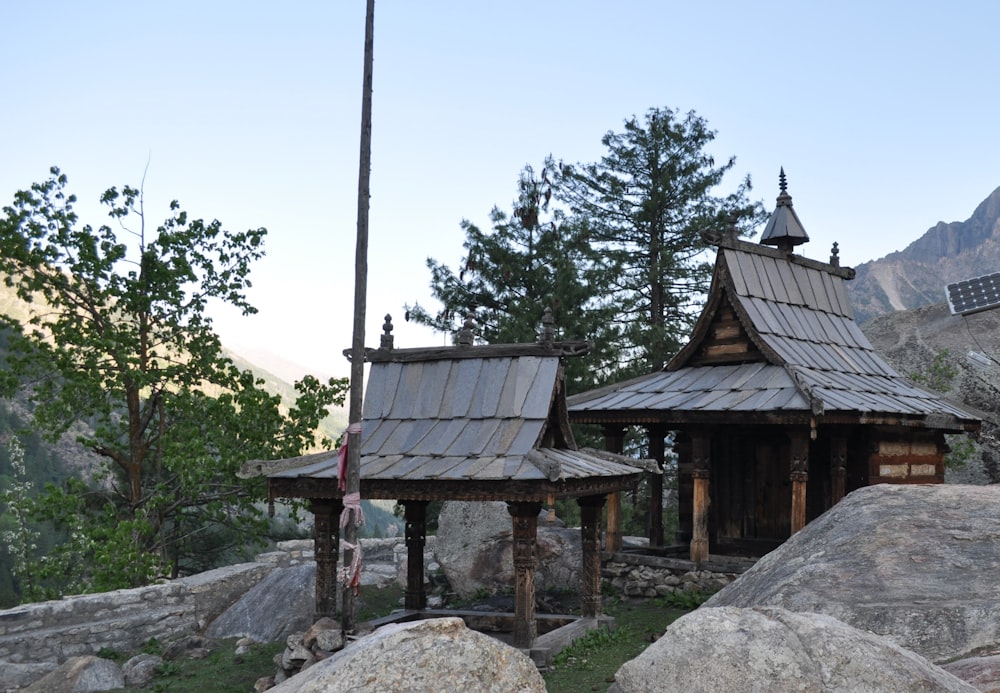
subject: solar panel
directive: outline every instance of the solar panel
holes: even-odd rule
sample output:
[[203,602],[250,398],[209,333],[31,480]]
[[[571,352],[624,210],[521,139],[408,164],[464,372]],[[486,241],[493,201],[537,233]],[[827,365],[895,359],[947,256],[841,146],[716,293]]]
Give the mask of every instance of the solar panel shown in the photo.
[[946,285],[946,292],[950,310],[954,314],[960,314],[964,315],[993,308],[1000,307],[1000,272],[986,275]]

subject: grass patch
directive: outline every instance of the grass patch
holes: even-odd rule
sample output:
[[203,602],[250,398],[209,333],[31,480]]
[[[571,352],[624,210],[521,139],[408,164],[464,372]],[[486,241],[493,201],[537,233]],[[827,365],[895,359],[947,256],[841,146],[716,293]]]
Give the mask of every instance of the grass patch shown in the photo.
[[630,601],[608,600],[605,604],[604,612],[616,618],[616,629],[612,631],[603,630],[593,631],[575,642],[573,646],[562,651],[554,658],[554,666],[543,675],[548,693],[579,693],[585,691],[605,691],[612,681],[618,668],[627,661],[636,657],[661,635],[668,625],[689,610],[668,605],[665,600]]
[[246,693],[253,690],[253,686],[258,678],[275,674],[273,658],[284,649],[284,642],[253,645],[248,653],[239,656],[235,655],[236,639],[219,640],[216,649],[203,659],[182,659],[164,662],[158,669],[155,677],[144,689],[132,688],[118,689],[118,693],[189,693],[194,690],[215,693]]
[[[548,693],[579,693],[587,691],[606,691],[620,665],[637,656],[663,633],[668,625],[703,601],[706,595],[698,594],[644,601],[605,599],[604,612],[616,618],[616,629],[593,631],[556,656],[553,668],[543,674]],[[254,645],[246,655],[235,656],[236,640],[218,641],[215,651],[203,659],[181,659],[164,663],[151,683],[143,689],[121,689],[115,693],[187,693],[191,691],[218,693],[247,693],[259,678],[275,674],[273,658],[284,650],[284,642]],[[387,615],[399,608],[403,588],[393,586],[380,589],[364,589],[356,606],[356,620],[360,622]],[[122,663],[129,657],[114,652],[116,661]]]

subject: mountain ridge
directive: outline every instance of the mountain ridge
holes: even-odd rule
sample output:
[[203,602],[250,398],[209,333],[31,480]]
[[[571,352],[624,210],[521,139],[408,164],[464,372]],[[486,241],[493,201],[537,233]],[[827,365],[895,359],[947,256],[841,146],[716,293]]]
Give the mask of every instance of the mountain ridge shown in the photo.
[[1000,186],[978,205],[966,221],[939,222],[903,249],[855,266],[856,277],[847,286],[857,322],[861,324],[876,317],[898,311],[909,310],[946,301],[945,288],[947,284],[1000,271]]

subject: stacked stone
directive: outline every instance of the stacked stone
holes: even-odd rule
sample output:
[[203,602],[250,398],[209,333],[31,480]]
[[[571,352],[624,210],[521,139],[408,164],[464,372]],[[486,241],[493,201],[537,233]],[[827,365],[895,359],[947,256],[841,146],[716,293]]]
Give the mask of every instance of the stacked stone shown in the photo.
[[697,592],[706,593],[715,593],[737,578],[735,573],[720,573],[708,571],[685,571],[678,569],[608,562],[602,570],[602,578],[609,580],[614,593],[632,598],[654,598],[666,596],[673,593]]
[[257,681],[254,690],[258,693],[279,684],[298,673],[327,658],[344,647],[341,623],[331,618],[325,617],[318,620],[305,632],[292,634],[287,637],[285,650],[276,656],[274,662],[277,668],[276,673],[273,677],[265,677]]

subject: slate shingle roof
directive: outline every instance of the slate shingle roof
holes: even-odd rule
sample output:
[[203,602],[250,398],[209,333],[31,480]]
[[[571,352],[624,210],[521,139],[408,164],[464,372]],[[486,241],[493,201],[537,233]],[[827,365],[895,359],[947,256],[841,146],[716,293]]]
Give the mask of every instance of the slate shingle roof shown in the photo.
[[[661,372],[568,398],[571,419],[581,421],[599,421],[625,417],[638,422],[695,421],[701,415],[736,413],[765,415],[778,414],[787,421],[797,413],[802,417],[855,418],[875,416],[888,420],[903,417],[927,427],[958,431],[976,429],[979,421],[973,414],[910,382],[884,361],[854,321],[844,282],[854,270],[811,260],[779,250],[730,238],[716,239],[719,247],[709,300],[692,334],[691,340]],[[700,355],[719,311],[723,305],[731,306],[754,349],[742,362],[709,365]]]
[[[486,482],[490,481],[551,482],[620,477],[634,479],[642,470],[637,461],[590,449],[576,450],[569,429],[558,424],[566,419],[561,386],[560,353],[535,344],[519,345],[454,347],[458,350],[401,350],[379,353],[371,364],[363,411],[360,470],[362,482]],[[267,474],[273,479],[337,479],[338,456],[335,450],[301,458],[293,467]]]

